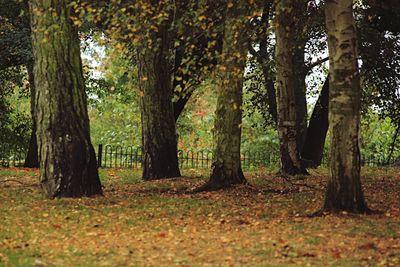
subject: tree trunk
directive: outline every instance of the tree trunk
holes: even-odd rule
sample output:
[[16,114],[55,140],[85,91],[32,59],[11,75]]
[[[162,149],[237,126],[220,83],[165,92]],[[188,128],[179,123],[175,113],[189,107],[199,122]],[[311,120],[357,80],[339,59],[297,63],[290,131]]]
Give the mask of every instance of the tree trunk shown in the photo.
[[36,136],[36,119],[35,94],[35,90],[33,68],[33,63],[31,62],[26,65],[27,66],[28,78],[29,80],[31,109],[32,125],[32,131],[29,144],[27,155],[25,159],[24,166],[24,167],[29,168],[38,168],[39,166],[38,152],[38,148]]
[[319,166],[322,162],[325,141],[329,125],[328,117],[329,109],[329,75],[324,83],[318,99],[315,105],[310,121],[308,128],[305,142],[301,152],[302,159],[306,166],[315,168]]
[[272,69],[272,65],[268,55],[269,53],[268,49],[269,35],[269,30],[270,25],[269,20],[273,2],[266,2],[264,5],[261,18],[261,28],[260,32],[258,36],[259,40],[259,53],[256,52],[252,55],[256,57],[256,58],[261,67],[264,79],[264,85],[267,93],[267,97],[268,111],[271,116],[273,122],[277,125],[277,112],[276,93],[274,81],[271,69]]
[[176,130],[172,100],[172,78],[168,64],[169,52],[169,41],[168,32],[169,20],[156,24],[157,30],[153,32],[150,21],[143,21],[143,27],[144,31],[142,37],[141,44],[138,50],[139,72],[139,86],[141,93],[142,142],[144,159],[143,166],[143,180],[149,180],[176,177],[181,176],[179,169],[177,151],[177,141]]
[[209,181],[204,185],[198,189],[198,191],[209,190],[216,190],[228,187],[235,184],[245,184],[246,180],[242,172],[240,155],[242,112],[242,91],[244,76],[244,70],[246,63],[248,48],[248,42],[246,32],[248,21],[247,15],[249,14],[250,8],[249,4],[243,0],[232,2],[228,1],[225,26],[223,49],[220,61],[216,71],[217,81],[217,103],[215,116],[214,137],[215,142],[214,159],[212,166],[212,172]]
[[[293,49],[293,65],[292,67],[294,71],[295,81],[295,85],[294,86],[296,111],[297,145],[299,151],[301,151],[303,147],[306,138],[307,132],[308,115],[307,112],[306,88],[306,84],[305,80],[306,76],[306,68],[304,58],[305,42],[301,36],[302,35],[301,30],[305,28],[302,26],[300,21],[298,21],[294,18],[296,34],[296,38],[295,39],[296,43]],[[306,5],[303,1],[298,1],[296,8],[298,11],[303,10]],[[297,11],[296,16],[300,17],[300,15]]]
[[360,154],[359,143],[360,121],[360,93],[361,95],[357,55],[357,41],[356,30],[352,7],[354,1],[350,0],[327,0],[325,9],[330,63],[330,86],[329,120],[331,136],[330,169],[330,175],[327,186],[324,206],[323,210],[335,212],[344,211],[358,213],[364,213],[368,211],[364,198],[361,186],[360,175]]
[[394,135],[392,139],[392,142],[390,148],[389,154],[387,159],[386,164],[389,165],[392,159],[393,154],[395,147],[397,139],[400,133],[400,123],[396,128]]
[[298,143],[299,135],[298,119],[296,98],[297,94],[296,92],[298,84],[297,70],[295,70],[295,61],[294,54],[296,47],[296,32],[293,25],[294,21],[294,8],[295,0],[287,1],[276,1],[276,57],[277,79],[277,94],[278,116],[278,133],[280,141],[281,172],[288,175],[307,174],[307,170],[303,167],[300,156],[300,148]]
[[60,197],[77,197],[103,194],[98,174],[95,153],[90,139],[87,107],[78,33],[69,19],[70,11],[65,0],[30,0],[33,48],[35,65],[34,72],[36,93],[35,100],[37,111],[37,136],[40,164],[40,184],[44,194],[49,198]]

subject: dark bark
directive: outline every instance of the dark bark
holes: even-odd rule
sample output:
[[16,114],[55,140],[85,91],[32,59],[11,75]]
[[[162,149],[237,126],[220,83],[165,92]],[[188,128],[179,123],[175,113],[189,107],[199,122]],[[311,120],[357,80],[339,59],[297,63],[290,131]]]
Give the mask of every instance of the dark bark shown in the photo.
[[177,151],[177,141],[176,130],[172,100],[172,77],[168,63],[169,53],[169,43],[168,29],[170,25],[170,19],[153,26],[158,27],[157,31],[151,30],[152,22],[144,20],[141,44],[138,48],[139,74],[139,86],[141,93],[141,98],[142,144],[144,160],[143,165],[143,180],[149,180],[176,177],[181,176],[179,169]]
[[276,93],[276,89],[274,84],[274,80],[270,77],[269,72],[269,70],[265,67],[263,67],[264,81],[265,87],[267,92],[268,102],[268,111],[274,123],[277,124],[277,112]]
[[[301,38],[299,32],[304,27],[297,27],[296,42],[294,49],[293,60],[293,66],[295,78],[295,101],[296,109],[297,145],[300,152],[303,147],[306,138],[307,132],[307,124],[308,116],[307,111],[306,88],[306,84],[305,80],[307,71],[304,59],[305,45],[304,38]],[[304,3],[304,5],[296,8],[300,10],[306,6]],[[300,24],[300,21],[295,22],[296,24]],[[303,3],[302,1],[299,2]]]
[[[300,157],[300,142],[302,135],[299,122],[303,120],[299,105],[301,105],[299,98],[299,84],[299,70],[295,69],[300,65],[296,60],[295,54],[297,50],[296,29],[292,24],[299,22],[294,20],[298,11],[292,7],[299,2],[293,0],[288,1],[276,1],[276,57],[277,79],[277,94],[278,116],[278,132],[280,143],[281,171],[285,175],[308,174],[307,170],[304,167]],[[299,4],[304,4],[301,0]]]
[[248,20],[247,16],[251,9],[250,5],[244,0],[232,2],[232,6],[227,7],[224,38],[223,49],[216,75],[218,76],[217,91],[218,96],[216,110],[214,139],[216,144],[214,154],[214,160],[212,166],[212,172],[209,181],[203,186],[196,191],[223,189],[235,184],[242,184],[247,183],[241,168],[240,152],[241,138],[242,108],[242,91],[244,75],[244,71],[248,50],[248,38],[246,31]]
[[31,109],[32,125],[32,130],[28,149],[26,159],[25,157],[24,167],[29,168],[38,168],[39,166],[38,152],[38,148],[36,136],[36,115],[35,98],[35,94],[36,90],[35,89],[33,69],[33,63],[28,63],[27,66],[28,77],[29,79]]
[[267,2],[264,6],[261,18],[260,27],[260,32],[258,36],[259,42],[259,50],[258,52],[253,49],[252,44],[250,44],[250,51],[255,58],[261,66],[262,71],[264,79],[264,85],[267,92],[267,97],[268,111],[274,123],[277,124],[277,116],[276,90],[274,83],[273,73],[271,70],[271,63],[268,57],[268,46],[269,32],[268,30],[270,26],[269,21],[272,6],[272,2]]
[[103,194],[98,174],[95,153],[90,138],[86,96],[80,53],[80,47],[78,34],[69,18],[70,11],[65,0],[31,0],[30,4],[34,61],[34,72],[36,93],[35,98],[37,117],[37,136],[40,164],[40,184],[45,196],[50,198],[59,197],[77,197]]
[[327,186],[323,210],[333,212],[344,211],[358,213],[365,213],[369,211],[364,199],[360,177],[360,154],[359,143],[360,121],[360,102],[361,90],[359,76],[357,56],[357,39],[356,28],[352,10],[353,0],[347,0],[338,1],[332,0],[327,0],[325,8],[330,64],[329,70],[330,84],[329,120],[331,137],[330,166],[330,174]]
[[[179,120],[178,119],[197,87],[205,77],[208,74],[214,69],[217,62],[217,55],[221,53],[222,47],[223,32],[220,30],[225,17],[221,16],[223,10],[221,1],[206,0],[204,1],[176,1],[177,8],[174,17],[175,20],[174,25],[181,25],[180,29],[174,29],[174,40],[180,40],[180,45],[175,48],[173,89],[174,93],[174,113],[175,121]],[[187,11],[191,9],[195,12],[201,12],[202,16],[209,18],[207,23],[195,26],[186,22]],[[204,30],[202,26],[205,26],[209,28]]]
[[319,166],[322,162],[323,155],[325,142],[327,133],[329,126],[328,116],[329,110],[329,75],[324,83],[318,99],[315,105],[309,124],[305,141],[304,145],[302,149],[302,159],[306,167],[310,167],[315,168]]
[[178,100],[173,103],[174,118],[175,122],[176,122],[183,111],[186,105],[194,92],[194,87],[193,89],[187,90],[186,90],[185,94],[182,94],[178,99]]

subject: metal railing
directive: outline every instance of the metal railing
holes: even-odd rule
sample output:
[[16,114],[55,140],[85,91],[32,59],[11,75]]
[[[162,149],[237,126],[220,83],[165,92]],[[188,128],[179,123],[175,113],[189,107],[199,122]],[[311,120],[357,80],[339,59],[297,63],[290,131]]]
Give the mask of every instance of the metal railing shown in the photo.
[[[142,147],[136,146],[124,146],[103,145],[101,144],[97,146],[96,152],[98,167],[103,168],[141,168],[143,161]],[[243,169],[249,169],[261,167],[275,167],[280,165],[279,151],[266,149],[265,151],[243,151],[241,154],[241,163]],[[180,168],[207,169],[211,167],[214,157],[212,149],[202,149],[197,151],[193,150],[178,150],[178,158]],[[23,167],[26,156],[26,150],[18,148],[8,149],[0,148],[0,167]],[[389,161],[382,155],[376,156],[362,157],[361,162],[361,166],[400,166],[400,157],[394,158]],[[322,162],[322,166],[329,166],[329,158],[325,155]]]
[[6,149],[2,148],[0,151],[0,166],[3,167],[21,167],[24,165],[26,157],[26,150],[24,149],[16,148],[10,149]]
[[[124,147],[120,146],[104,145],[99,145],[97,149],[97,158],[98,166],[104,168],[141,168],[143,161],[142,147],[132,146]],[[199,151],[187,150],[188,151],[178,150],[178,160],[180,168],[210,168],[214,158],[213,152],[209,149],[197,150]],[[246,169],[251,168],[271,166],[279,163],[279,155],[274,151],[268,151],[262,152],[258,151],[254,152],[250,151],[244,151],[241,155],[242,168]]]

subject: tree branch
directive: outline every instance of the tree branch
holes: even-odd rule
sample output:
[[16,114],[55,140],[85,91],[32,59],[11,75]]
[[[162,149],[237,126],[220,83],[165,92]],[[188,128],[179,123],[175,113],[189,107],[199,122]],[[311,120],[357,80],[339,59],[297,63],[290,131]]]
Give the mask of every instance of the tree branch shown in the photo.
[[308,72],[313,68],[329,60],[329,57],[325,57],[325,58],[320,59],[314,62],[307,66],[306,67],[307,72]]

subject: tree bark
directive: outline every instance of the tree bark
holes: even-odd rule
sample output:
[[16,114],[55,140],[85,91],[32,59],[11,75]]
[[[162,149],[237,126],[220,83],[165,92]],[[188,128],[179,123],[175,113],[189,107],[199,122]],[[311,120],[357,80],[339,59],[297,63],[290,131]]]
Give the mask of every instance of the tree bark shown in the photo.
[[[138,48],[139,74],[139,86],[141,93],[142,146],[144,158],[143,167],[143,180],[149,180],[176,177],[181,177],[178,162],[176,129],[172,99],[172,77],[168,63],[169,55],[169,43],[168,28],[171,20],[162,21],[154,25],[150,23],[154,23],[143,18],[143,30],[141,44]],[[158,27],[157,31],[152,30],[151,26]]]
[[318,99],[314,107],[312,115],[310,120],[304,145],[301,154],[303,162],[306,167],[310,167],[315,168],[321,165],[323,157],[324,147],[325,142],[327,133],[329,126],[328,116],[329,110],[329,75],[324,83]]
[[298,85],[298,72],[295,68],[295,59],[294,55],[296,50],[296,31],[293,25],[294,21],[294,7],[297,0],[291,0],[287,1],[276,1],[276,57],[277,79],[277,94],[278,116],[278,133],[280,142],[281,172],[287,175],[308,174],[302,163],[300,156],[300,149],[298,140],[300,139],[299,122],[301,114],[297,114],[298,110],[297,95],[296,90],[299,90]]
[[225,188],[235,184],[245,184],[246,180],[242,172],[240,156],[242,112],[242,91],[244,76],[244,70],[246,63],[248,48],[248,42],[246,32],[249,12],[251,8],[245,0],[228,1],[227,6],[223,49],[220,61],[216,71],[217,81],[217,103],[215,116],[214,135],[215,144],[214,155],[214,160],[212,166],[212,172],[209,181],[204,185],[197,190],[199,191],[207,190],[207,191]]
[[267,44],[269,36],[268,27],[269,29],[269,18],[271,11],[273,3],[269,2],[270,3],[266,3],[263,9],[263,13],[261,19],[262,35],[260,39],[259,50],[260,48],[257,58],[257,60],[261,66],[264,78],[264,85],[266,89],[267,93],[268,101],[268,110],[274,123],[277,124],[277,113],[276,92],[274,82],[271,74],[271,70],[272,66],[270,61],[265,58],[268,57],[268,49]]
[[71,10],[67,7],[68,1],[64,0],[31,0],[30,5],[33,47],[35,67],[34,72],[36,93],[35,100],[37,111],[37,136],[40,164],[40,184],[45,196],[50,198],[59,197],[73,197],[90,196],[103,193],[98,174],[95,152],[90,140],[88,115],[78,33],[69,18]]
[[24,167],[29,168],[38,168],[39,166],[38,152],[38,148],[36,136],[36,118],[35,95],[35,91],[36,93],[34,82],[33,66],[33,62],[29,62],[26,66],[27,66],[28,77],[29,81],[31,111],[32,123],[32,130],[28,149],[26,159],[25,157]]
[[327,0],[325,10],[329,52],[330,66],[329,74],[330,76],[330,86],[329,120],[331,136],[330,169],[330,175],[327,186],[323,210],[335,212],[344,211],[358,213],[364,213],[368,211],[361,186],[360,175],[360,154],[359,143],[360,121],[360,97],[361,93],[357,57],[357,40],[355,23],[353,15],[353,0]]
[[293,65],[292,67],[294,71],[295,81],[294,79],[295,85],[294,86],[296,111],[297,145],[300,152],[303,147],[306,138],[307,132],[308,115],[307,112],[306,88],[306,84],[305,80],[307,71],[304,58],[305,46],[305,41],[302,37],[302,31],[304,28],[298,18],[297,22],[295,17],[299,18],[302,14],[297,13],[302,10],[305,12],[306,3],[303,1],[297,1],[297,5],[295,8],[297,11],[293,20],[295,24],[295,39],[294,39],[296,43],[293,49]]

